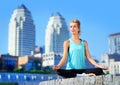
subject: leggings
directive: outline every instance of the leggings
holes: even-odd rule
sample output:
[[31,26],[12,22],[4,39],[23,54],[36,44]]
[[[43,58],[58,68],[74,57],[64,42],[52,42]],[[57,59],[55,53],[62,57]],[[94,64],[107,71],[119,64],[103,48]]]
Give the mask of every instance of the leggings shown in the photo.
[[103,70],[100,68],[92,68],[88,69],[70,69],[72,70],[59,69],[57,71],[58,75],[62,76],[64,78],[69,78],[76,77],[77,74],[87,73],[85,74],[94,73],[96,75],[100,75],[104,74]]

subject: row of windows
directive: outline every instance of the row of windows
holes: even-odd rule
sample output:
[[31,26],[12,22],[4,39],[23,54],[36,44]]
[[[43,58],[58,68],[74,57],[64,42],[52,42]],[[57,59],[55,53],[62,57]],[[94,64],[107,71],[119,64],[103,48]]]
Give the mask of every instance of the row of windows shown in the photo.
[[110,72],[115,73],[120,73],[120,64],[113,64],[115,65],[111,65],[110,68]]
[[51,58],[43,58],[43,61],[51,60],[55,59],[53,57]]
[[43,54],[42,57],[51,57],[49,56],[53,57],[55,55],[53,54]]

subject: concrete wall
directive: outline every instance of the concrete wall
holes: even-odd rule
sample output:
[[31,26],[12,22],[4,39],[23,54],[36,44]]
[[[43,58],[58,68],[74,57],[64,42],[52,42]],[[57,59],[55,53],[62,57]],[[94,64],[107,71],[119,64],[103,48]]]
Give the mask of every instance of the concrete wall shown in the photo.
[[103,75],[101,76],[84,77],[78,77],[74,78],[60,79],[53,80],[40,82],[39,85],[120,85],[120,76],[108,75]]

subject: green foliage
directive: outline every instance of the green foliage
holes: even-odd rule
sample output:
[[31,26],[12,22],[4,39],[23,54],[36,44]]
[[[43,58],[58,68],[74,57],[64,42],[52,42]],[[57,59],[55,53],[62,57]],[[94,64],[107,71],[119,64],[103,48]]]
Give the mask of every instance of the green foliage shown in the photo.
[[36,70],[30,70],[27,72],[31,73],[35,73]]
[[15,68],[13,72],[20,72],[20,73],[25,71],[21,68],[17,68],[16,70]]
[[44,74],[53,73],[53,71],[49,69],[44,69],[46,70],[30,70],[26,72],[31,73],[43,73]]
[[[53,70],[53,69],[48,68],[36,70],[32,68],[30,70],[26,71],[25,72],[23,68],[16,68],[18,69],[14,69],[14,70],[10,72],[20,73],[36,73],[45,74],[49,74],[53,73],[51,74],[55,73]],[[8,72],[10,71],[5,70],[4,72]],[[1,72],[3,72],[2,69]]]
[[44,70],[36,70],[36,73],[44,73]]
[[8,82],[0,82],[0,85],[18,85],[18,83]]

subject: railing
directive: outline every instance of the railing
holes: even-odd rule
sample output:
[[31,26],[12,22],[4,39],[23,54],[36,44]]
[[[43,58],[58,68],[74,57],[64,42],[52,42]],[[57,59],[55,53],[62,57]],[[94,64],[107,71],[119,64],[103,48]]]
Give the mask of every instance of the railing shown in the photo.
[[14,83],[18,83],[18,85],[39,85],[40,82],[50,80],[57,79],[58,76],[55,74],[37,74],[23,73],[0,73],[0,84],[1,85],[1,83],[8,83],[13,82]]
[[120,75],[114,76],[116,75],[108,75],[94,76],[90,77],[84,76],[81,77],[81,76],[74,78],[62,78],[54,74],[50,74],[46,75],[42,74],[34,74],[18,73],[0,73],[0,82],[16,82],[20,85],[120,85]]

